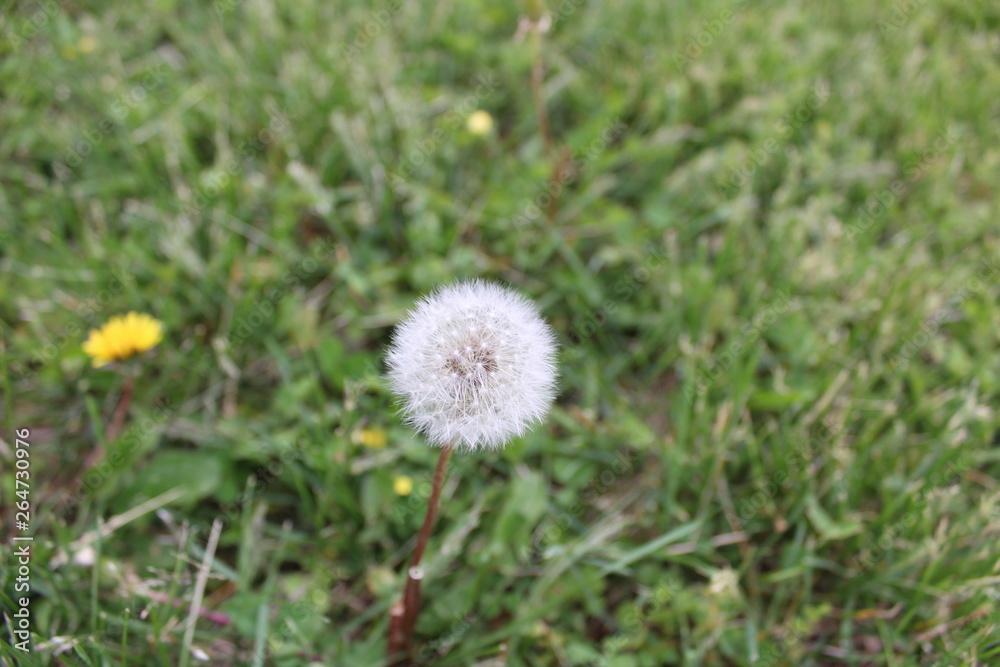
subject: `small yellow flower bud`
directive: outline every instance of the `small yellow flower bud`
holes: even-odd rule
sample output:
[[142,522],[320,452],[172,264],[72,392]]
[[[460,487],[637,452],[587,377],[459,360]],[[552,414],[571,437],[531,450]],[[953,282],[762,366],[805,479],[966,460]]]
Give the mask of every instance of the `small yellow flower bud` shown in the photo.
[[493,117],[487,111],[481,110],[477,110],[468,117],[466,124],[467,129],[471,134],[478,135],[484,135],[489,133],[493,127]]
[[396,494],[402,496],[407,496],[412,492],[413,486],[413,480],[408,476],[396,476],[393,482],[393,487]]
[[387,442],[387,438],[385,432],[378,429],[363,429],[355,432],[355,442],[374,449],[379,449],[385,446]]

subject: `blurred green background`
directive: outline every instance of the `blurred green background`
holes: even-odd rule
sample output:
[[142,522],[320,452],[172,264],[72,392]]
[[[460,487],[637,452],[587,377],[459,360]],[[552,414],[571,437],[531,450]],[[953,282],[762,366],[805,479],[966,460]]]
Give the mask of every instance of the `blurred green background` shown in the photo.
[[[547,424],[500,452],[455,456],[427,565],[416,664],[653,667],[664,665],[984,665],[1000,663],[998,377],[1000,6],[986,0],[919,0],[874,3],[549,1],[548,18],[535,25],[518,4],[235,0],[112,4],[68,1],[4,3],[0,31],[0,302],[3,353],[2,598],[6,620],[16,607],[14,429],[31,429],[32,654],[12,649],[9,627],[0,635],[0,657],[15,665],[380,665],[384,657],[387,614],[422,516],[436,452],[401,424],[380,375],[390,331],[420,294],[462,277],[505,281],[536,301],[560,338],[561,394]],[[164,342],[123,369],[94,369],[81,348],[89,329],[132,309],[164,322]],[[108,435],[126,371],[138,377],[122,433]],[[186,632],[198,589],[205,590],[194,632]]]

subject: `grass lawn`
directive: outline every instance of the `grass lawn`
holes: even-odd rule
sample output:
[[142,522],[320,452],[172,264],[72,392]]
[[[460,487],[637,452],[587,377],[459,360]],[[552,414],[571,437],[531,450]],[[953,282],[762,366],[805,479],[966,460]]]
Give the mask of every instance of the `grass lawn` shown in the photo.
[[[537,303],[559,339],[560,392],[547,422],[499,452],[455,453],[429,549],[413,664],[455,666],[1000,665],[1000,234],[1000,5],[986,0],[806,3],[548,0],[548,18],[534,23],[535,3],[219,0],[0,2],[0,419],[1,661],[11,665],[325,665],[364,667],[384,664],[389,607],[399,598],[438,452],[404,424],[382,375],[390,333],[419,296],[458,279],[483,278],[509,284]],[[163,322],[163,342],[125,363],[95,369],[82,347],[89,330],[132,310]],[[17,502],[31,507],[23,529]]]

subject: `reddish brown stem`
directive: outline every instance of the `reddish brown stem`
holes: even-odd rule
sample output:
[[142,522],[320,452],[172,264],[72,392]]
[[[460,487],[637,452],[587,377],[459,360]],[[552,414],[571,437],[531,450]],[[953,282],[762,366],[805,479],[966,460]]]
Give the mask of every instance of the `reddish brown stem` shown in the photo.
[[405,623],[404,627],[406,634],[408,644],[411,644],[415,628],[416,621],[420,610],[421,595],[420,584],[424,576],[423,569],[417,566],[413,566],[408,569],[407,576],[407,581],[404,590],[403,599],[403,603],[405,611]]
[[437,516],[441,492],[447,472],[447,466],[452,450],[451,446],[445,446],[441,450],[432,482],[432,491],[428,503],[427,512],[419,534],[418,539],[411,562],[411,567],[418,567],[430,536]]
[[394,603],[390,609],[390,614],[388,644],[388,649],[387,653],[391,665],[400,665],[405,664],[407,651],[407,644],[404,623],[405,608],[401,600]]
[[537,41],[535,47],[535,56],[531,74],[531,86],[537,120],[542,138],[546,156],[551,157],[554,149],[554,143],[544,99],[542,86],[544,77],[544,66],[541,53],[541,37],[536,31],[534,37]]
[[[122,430],[134,390],[134,380],[131,376],[127,376],[117,405],[111,421],[104,434],[104,442],[98,442],[95,448],[85,459],[83,465],[84,474],[99,463],[105,454],[104,443],[112,443]],[[78,478],[82,480],[82,473]]]
[[567,184],[572,174],[570,170],[571,154],[567,148],[563,146],[559,159],[553,168],[552,174],[550,178],[550,185],[549,190],[551,194],[549,205],[547,209],[547,218],[551,226],[555,223],[555,219],[558,212],[558,195]]
[[423,570],[419,566],[434,526],[440,502],[440,495],[447,472],[447,466],[452,450],[452,446],[444,446],[440,454],[432,482],[432,490],[423,524],[420,530],[408,573],[402,601],[394,604],[390,611],[389,638],[389,657],[396,660],[395,665],[403,665],[411,650],[413,634],[420,608],[420,582],[423,577]]
[[113,441],[121,431],[123,427],[125,418],[129,409],[134,389],[134,378],[128,376],[125,380],[125,384],[110,426],[105,435],[105,441],[109,443]]
[[531,23],[533,62],[531,73],[531,88],[536,117],[546,156],[554,162],[550,179],[550,200],[545,213],[550,226],[554,224],[558,209],[558,197],[564,186],[571,160],[569,151],[564,148],[558,156],[556,152],[556,143],[553,136],[544,97],[543,85],[545,72],[543,56],[543,34],[545,30],[542,19],[538,18]]

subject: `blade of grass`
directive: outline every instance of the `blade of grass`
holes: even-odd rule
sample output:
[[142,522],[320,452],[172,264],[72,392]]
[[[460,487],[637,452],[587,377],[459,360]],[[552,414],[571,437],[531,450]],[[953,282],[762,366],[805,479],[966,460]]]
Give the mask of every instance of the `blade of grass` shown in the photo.
[[181,656],[180,667],[188,667],[191,655],[191,647],[207,581],[223,524],[220,520],[214,519],[204,557],[201,564],[196,581],[189,614],[181,648]]

